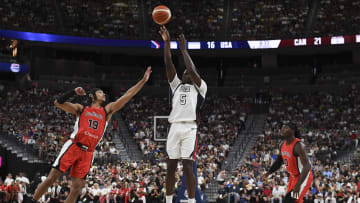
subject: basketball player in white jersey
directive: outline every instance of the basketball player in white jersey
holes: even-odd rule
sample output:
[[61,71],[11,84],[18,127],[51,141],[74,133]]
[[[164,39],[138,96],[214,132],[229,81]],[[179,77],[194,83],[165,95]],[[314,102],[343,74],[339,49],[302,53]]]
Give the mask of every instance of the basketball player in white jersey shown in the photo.
[[189,203],[194,203],[195,199],[196,181],[193,170],[193,162],[195,158],[197,139],[196,132],[197,134],[196,113],[197,105],[199,105],[198,96],[201,96],[204,100],[207,90],[207,85],[200,77],[196,70],[196,68],[186,48],[186,40],[183,34],[180,35],[178,39],[179,47],[183,56],[186,69],[182,76],[182,81],[178,77],[172,60],[170,48],[170,36],[165,26],[162,26],[159,32],[164,40],[164,58],[168,80],[172,91],[172,109],[168,120],[171,125],[168,136],[166,146],[168,157],[166,183],[166,203],[172,203],[175,183],[176,181],[175,176],[178,160],[182,160],[183,166],[183,170],[185,177],[186,186],[189,198]]

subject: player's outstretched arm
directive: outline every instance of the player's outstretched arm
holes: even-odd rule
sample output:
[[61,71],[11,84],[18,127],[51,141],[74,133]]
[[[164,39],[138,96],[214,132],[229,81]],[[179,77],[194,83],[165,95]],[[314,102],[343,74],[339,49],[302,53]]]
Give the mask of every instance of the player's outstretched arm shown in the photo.
[[[308,174],[311,169],[311,165],[308,157],[306,153],[304,148],[304,144],[301,142],[299,142],[295,144],[294,149],[294,155],[300,157],[300,160],[303,166],[303,168],[300,174],[300,176],[293,190],[294,193],[298,193],[302,184],[306,178]],[[298,197],[298,194],[297,195]]]
[[74,115],[78,115],[78,114],[83,108],[84,107],[80,104],[75,104],[68,102],[64,102],[68,99],[76,94],[79,95],[87,95],[82,87],[78,87],[65,93],[56,100],[54,102],[55,106],[65,111]]
[[109,103],[105,108],[108,113],[108,114],[112,114],[116,112],[122,108],[129,100],[137,94],[148,80],[150,76],[151,72],[151,67],[149,66],[146,71],[143,77],[138,83],[127,90],[125,94],[114,102]]
[[170,36],[168,31],[165,26],[161,26],[159,32],[164,42],[164,61],[166,69],[168,81],[171,82],[172,82],[176,74],[176,70],[172,60],[172,57],[170,47]]
[[198,86],[199,88],[201,84],[201,79],[199,75],[196,70],[196,68],[186,48],[187,41],[186,40],[184,35],[182,34],[180,34],[178,40],[179,46],[183,56],[185,65],[186,66],[186,70],[189,72],[192,82]]

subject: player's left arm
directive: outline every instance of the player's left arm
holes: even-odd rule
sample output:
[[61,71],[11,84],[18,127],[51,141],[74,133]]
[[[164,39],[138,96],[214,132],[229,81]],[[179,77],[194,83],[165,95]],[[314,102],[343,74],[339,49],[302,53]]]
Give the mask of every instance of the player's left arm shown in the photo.
[[196,68],[186,48],[187,41],[186,40],[184,35],[182,34],[180,34],[178,40],[179,46],[184,59],[184,64],[185,62],[186,69],[189,73],[192,81],[198,87],[202,86],[201,85],[201,79],[199,74],[197,73]]
[[[302,184],[306,178],[308,174],[311,169],[311,165],[308,157],[306,153],[304,145],[302,142],[299,142],[295,144],[294,149],[294,155],[300,157],[301,164],[303,165],[303,168],[300,174],[300,176],[293,190],[294,193],[299,192]],[[297,197],[299,196],[298,194]]]
[[113,113],[114,113],[120,110],[125,104],[129,102],[129,100],[133,97],[141,90],[144,85],[148,80],[150,76],[151,72],[151,67],[149,66],[146,71],[143,77],[138,83],[127,90],[125,94],[115,101],[110,103],[105,106],[105,109],[109,116],[108,115],[107,121],[109,121]]
[[284,143],[281,143],[279,147],[279,152],[280,152],[277,156],[275,160],[271,166],[268,172],[267,172],[263,175],[263,179],[265,179],[271,175],[271,174],[275,172],[279,169],[280,169],[282,164],[283,164],[283,161],[281,153],[282,144]]

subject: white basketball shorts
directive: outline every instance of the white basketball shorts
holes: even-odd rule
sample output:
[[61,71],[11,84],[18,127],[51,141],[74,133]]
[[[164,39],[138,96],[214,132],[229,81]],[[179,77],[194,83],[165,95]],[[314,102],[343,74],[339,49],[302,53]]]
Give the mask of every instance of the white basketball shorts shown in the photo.
[[197,124],[194,122],[175,122],[177,123],[172,123],[169,132],[166,145],[166,148],[169,159],[185,159],[194,160],[195,158],[196,149],[197,141]]

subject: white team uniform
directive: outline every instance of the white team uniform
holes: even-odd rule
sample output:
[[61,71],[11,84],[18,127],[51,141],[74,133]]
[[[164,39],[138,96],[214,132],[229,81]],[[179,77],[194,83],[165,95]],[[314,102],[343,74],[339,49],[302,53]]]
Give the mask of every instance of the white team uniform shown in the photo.
[[195,85],[192,85],[183,83],[176,74],[173,81],[169,82],[172,92],[172,109],[168,120],[171,125],[168,136],[167,140],[166,147],[167,152],[170,159],[193,159],[193,153],[195,152],[196,138],[197,129],[196,118],[196,110],[198,103],[198,98],[199,94],[204,100],[206,95],[207,89],[206,83],[202,80],[199,88]]

